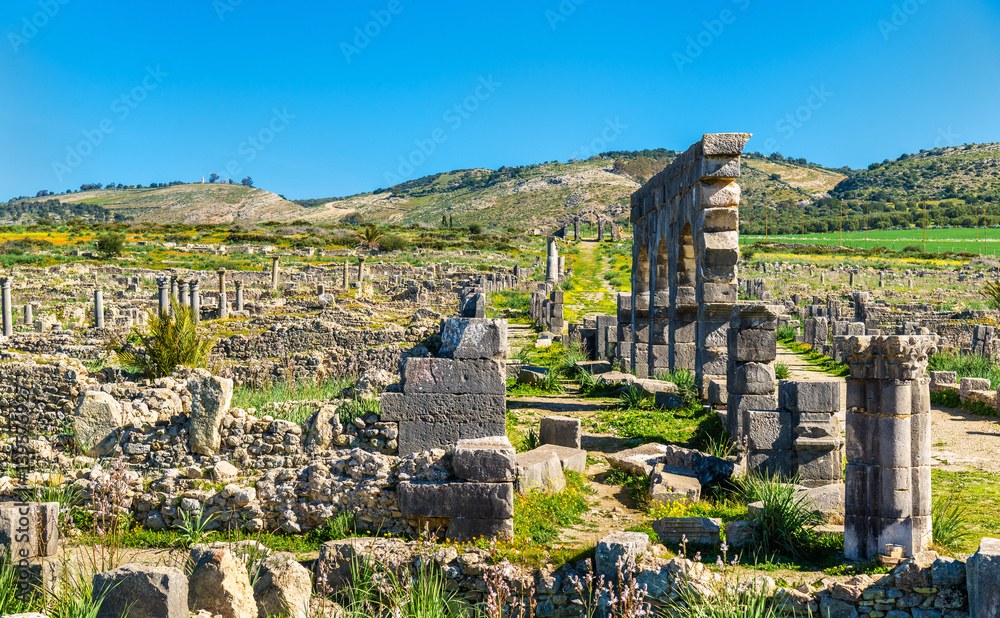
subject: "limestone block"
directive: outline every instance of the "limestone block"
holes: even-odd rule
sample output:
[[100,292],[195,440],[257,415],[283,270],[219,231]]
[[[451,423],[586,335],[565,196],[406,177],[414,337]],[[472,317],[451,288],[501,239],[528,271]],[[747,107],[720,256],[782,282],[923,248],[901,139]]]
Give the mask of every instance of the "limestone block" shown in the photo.
[[991,384],[989,379],[981,378],[963,377],[960,382],[960,398],[963,402],[968,399],[972,391],[982,391],[991,390]]
[[505,434],[505,420],[502,413],[478,418],[463,417],[467,420],[458,420],[450,422],[400,421],[398,425],[399,436],[398,441],[398,452],[400,456],[436,448],[449,449],[461,439],[484,438]]
[[731,328],[729,332],[730,340],[730,361],[737,362],[769,362],[775,360],[777,342],[775,330],[752,329],[738,330]]
[[727,403],[728,391],[726,380],[713,379],[709,381],[708,391],[708,401],[711,406],[723,406]]
[[728,546],[732,549],[739,549],[751,547],[757,543],[757,522],[753,521],[731,521],[725,525],[726,541]]
[[441,333],[442,344],[439,355],[443,358],[460,359],[505,359],[507,352],[507,321],[500,319],[472,318],[451,318],[443,321]]
[[[506,397],[503,390],[500,394],[453,394],[431,393],[422,394],[384,393],[380,396],[380,420],[384,422],[413,421],[421,421],[429,423],[442,422],[451,422],[458,423],[485,419],[504,418],[506,411]],[[503,431],[496,433],[479,436],[462,436],[465,437],[488,437],[492,435],[503,435]]]
[[778,383],[779,408],[792,412],[836,412],[840,410],[840,381],[811,381],[783,380]]
[[796,490],[795,499],[802,499],[804,504],[813,510],[821,513],[829,520],[833,517],[839,515],[842,519],[845,508],[845,485],[841,483],[832,483],[810,488]]
[[703,303],[720,303],[731,304],[737,302],[738,298],[738,289],[736,284],[727,282],[721,283],[707,282],[703,284]]
[[309,605],[312,594],[311,573],[289,554],[276,554],[264,559],[261,565],[258,579],[253,586],[253,593],[260,618],[265,618],[269,616],[286,615],[290,618],[307,618],[309,614]]
[[536,385],[541,385],[545,383],[549,370],[543,367],[528,366],[526,365],[521,367],[517,379],[517,384]]
[[650,443],[641,446],[606,455],[606,460],[610,466],[631,474],[639,474],[650,475],[656,464],[660,463],[667,453],[668,447],[657,443]]
[[448,539],[459,542],[466,542],[481,538],[491,539],[495,538],[508,539],[513,539],[513,519],[480,519],[452,518],[446,534]]
[[507,519],[513,517],[513,485],[509,483],[479,483],[469,482],[438,484],[400,482],[397,491],[400,511],[407,517],[441,517],[475,519]]
[[578,371],[586,372],[595,375],[603,374],[611,371],[611,362],[604,360],[597,360],[593,361],[580,361],[575,364]]
[[662,542],[680,543],[685,536],[688,543],[696,545],[701,544],[719,545],[722,520],[717,518],[691,517],[666,517],[652,522],[651,526]]
[[59,502],[38,503],[4,502],[0,504],[0,544],[17,558],[31,558],[55,556],[58,551],[59,532],[58,528]]
[[758,362],[736,363],[731,376],[727,381],[727,386],[732,393],[739,394],[766,395],[773,393],[775,389],[775,370],[771,364]]
[[587,452],[581,449],[551,444],[544,444],[535,450],[543,452],[552,452],[559,458],[563,471],[568,470],[582,474],[585,472],[587,464]]
[[120,618],[127,615],[131,618],[188,618],[190,614],[188,603],[189,592],[188,579],[181,570],[173,567],[128,564],[106,572],[96,574],[93,579],[93,599],[104,598],[96,618]]
[[539,490],[549,493],[557,493],[563,491],[566,485],[561,462],[558,456],[553,451],[537,449],[516,455],[517,477],[516,489],[520,495],[535,490]]
[[649,537],[645,533],[635,532],[618,532],[602,538],[598,543],[596,550],[596,573],[598,577],[603,576],[606,582],[617,582],[619,570],[626,575],[635,567],[638,557],[645,552],[649,544]]
[[214,549],[201,552],[193,567],[188,584],[188,607],[191,612],[207,611],[223,618],[243,618],[257,614],[258,610],[245,564],[226,549]]
[[205,370],[195,370],[187,380],[187,389],[191,396],[191,405],[189,439],[190,450],[194,453],[204,455],[215,455],[221,446],[221,424],[229,409],[233,392],[233,384],[232,380],[211,375]]
[[762,451],[753,451],[749,454],[748,461],[748,468],[762,474],[773,476],[780,476],[784,478],[791,478],[794,472],[794,458],[795,452],[790,450],[766,450]]
[[839,449],[826,451],[820,450],[796,450],[796,464],[800,483],[808,487],[814,487],[818,485],[824,485],[834,482],[838,482],[842,479],[843,459],[843,452]]
[[464,480],[484,482],[512,482],[516,479],[515,450],[506,436],[499,436],[476,439],[469,439],[459,440],[455,448],[452,462],[455,475],[459,478]]
[[743,415],[743,425],[748,441],[748,446],[751,451],[780,450],[787,450],[792,448],[792,421],[791,414],[783,411],[775,410],[744,410]]
[[504,361],[495,359],[483,360],[478,359],[460,360],[437,358],[427,358],[411,357],[406,360],[403,371],[403,393],[491,394],[504,393],[506,389]]
[[657,464],[650,476],[650,488],[649,492],[651,500],[665,504],[675,501],[687,501],[696,502],[700,500],[701,484],[694,472],[690,470],[664,464]]
[[106,456],[113,452],[119,438],[119,431],[125,422],[121,406],[110,394],[100,391],[87,391],[81,398],[75,410],[73,419],[76,441],[81,450],[91,456]]
[[541,418],[540,425],[539,440],[542,445],[548,444],[568,447],[574,449],[580,449],[582,436],[581,424],[580,419],[562,416],[550,416]]
[[308,449],[318,449],[323,450],[331,448],[334,440],[341,432],[343,428],[340,422],[337,406],[327,404],[322,406],[313,417],[311,426],[308,432],[306,444]]

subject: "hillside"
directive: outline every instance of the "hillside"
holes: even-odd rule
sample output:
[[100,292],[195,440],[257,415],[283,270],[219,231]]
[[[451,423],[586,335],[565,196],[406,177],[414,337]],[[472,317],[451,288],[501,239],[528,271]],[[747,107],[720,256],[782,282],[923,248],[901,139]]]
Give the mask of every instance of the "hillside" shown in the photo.
[[943,148],[912,154],[904,154],[895,160],[871,165],[868,169],[857,173],[839,185],[833,193],[837,198],[900,203],[912,200],[933,200],[959,199],[968,202],[980,201],[1000,202],[1000,144],[992,143]]

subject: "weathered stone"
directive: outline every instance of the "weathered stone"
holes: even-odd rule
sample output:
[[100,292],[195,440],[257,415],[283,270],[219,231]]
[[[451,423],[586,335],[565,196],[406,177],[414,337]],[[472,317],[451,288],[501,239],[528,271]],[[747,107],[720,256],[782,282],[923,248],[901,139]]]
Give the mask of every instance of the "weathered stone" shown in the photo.
[[233,384],[232,380],[211,375],[203,370],[195,370],[188,379],[187,388],[191,396],[191,405],[189,439],[189,446],[193,453],[204,455],[215,455],[221,446],[221,424],[229,409],[233,392]]
[[507,519],[513,517],[513,486],[509,483],[466,483],[429,484],[406,482],[400,482],[397,489],[400,510],[406,517],[442,517],[476,519]]
[[717,518],[693,517],[666,517],[652,522],[651,526],[662,542],[680,543],[685,537],[690,544],[707,544],[716,545],[720,544],[722,520]]
[[257,606],[259,618],[278,615],[286,615],[292,618],[307,618],[309,614],[309,606],[312,594],[311,574],[290,554],[277,554],[264,559],[261,565],[258,579],[253,586],[253,593]]
[[541,418],[540,425],[539,440],[542,445],[549,444],[577,449],[581,449],[582,432],[580,419],[562,416],[550,416]]
[[779,407],[790,412],[838,412],[840,408],[840,381],[799,381],[781,380],[778,385]]
[[750,450],[788,450],[792,448],[792,417],[788,412],[777,410],[746,410],[743,414],[744,419],[743,424]]
[[549,493],[555,493],[564,491],[566,484],[561,462],[558,456],[553,451],[537,449],[516,455],[517,477],[517,492],[523,494],[535,490],[539,490]]
[[733,549],[738,549],[751,547],[758,541],[757,529],[758,523],[754,521],[733,521],[726,523],[725,528],[726,542],[729,547]]
[[258,609],[245,565],[234,557],[230,551],[223,549],[216,549],[203,552],[195,563],[189,579],[188,607],[191,612],[205,610],[222,618],[245,618],[258,615]]
[[976,553],[966,561],[966,577],[968,589],[968,595],[969,615],[977,618],[995,618],[1000,615],[1000,539],[983,538]]
[[188,597],[188,579],[180,569],[171,567],[128,564],[106,572],[96,574],[93,579],[93,599],[103,599],[96,618],[120,618],[125,615],[131,618],[189,618]]
[[596,550],[596,575],[604,577],[606,582],[617,582],[619,571],[624,574],[630,573],[635,566],[637,559],[647,548],[649,544],[649,537],[645,533],[633,532],[619,532],[604,537],[599,541]]
[[5,502],[0,504],[0,545],[17,558],[33,558],[54,556],[58,553],[59,525],[58,519],[60,508],[59,502],[49,502],[41,503]]
[[662,460],[667,451],[667,446],[656,443],[650,443],[615,453],[606,454],[606,459],[609,465],[628,473],[650,475],[656,464]]
[[308,448],[324,450],[332,447],[335,439],[340,434],[343,428],[340,421],[337,407],[327,404],[320,407],[314,416],[307,435],[306,444]]
[[491,539],[496,538],[513,539],[513,519],[478,519],[452,518],[447,531],[447,538],[453,541],[466,542],[481,538]]
[[466,359],[458,360],[442,358],[430,358],[410,357],[405,363],[403,373],[403,390],[404,394],[423,393],[471,394],[491,394],[504,393],[506,388],[504,361],[495,359],[484,360],[474,359]]
[[239,470],[232,464],[226,461],[220,461],[213,466],[212,474],[215,481],[220,482],[227,482],[236,478],[239,474]]
[[492,436],[503,435],[505,431],[505,418],[501,415],[493,414],[491,418],[471,419],[466,421],[454,422],[399,421],[398,455],[404,455],[434,449],[448,449],[462,439],[487,438]]
[[934,562],[932,566],[932,583],[934,587],[942,588],[945,587],[957,587],[964,586],[966,582],[966,568],[965,563],[955,559],[946,557],[939,557]]
[[456,446],[453,457],[453,468],[456,476],[464,480],[484,482],[512,482],[516,479],[515,450],[506,436],[459,440]]
[[[499,394],[423,394],[383,393],[380,398],[380,419],[384,422],[419,421],[427,423],[448,422],[453,423],[476,422],[497,417],[501,420],[505,419],[506,407],[506,397],[503,391]],[[489,437],[489,435],[504,435],[504,430],[488,435],[469,437]]]
[[120,429],[124,423],[121,406],[110,394],[99,391],[87,391],[81,398],[74,413],[74,432],[77,443],[81,450],[91,456],[106,456],[112,453],[120,437]]
[[693,471],[663,464],[657,464],[650,476],[650,483],[649,496],[652,501],[667,504],[674,501],[685,501],[696,502],[700,500],[701,490],[701,484]]
[[462,359],[505,359],[507,351],[507,320],[470,318],[453,318],[444,320],[441,332],[442,343],[440,353],[441,358]]
[[569,470],[581,474],[585,472],[587,464],[587,452],[581,449],[576,449],[568,447],[551,444],[544,444],[535,450],[542,452],[553,452],[559,459],[563,470]]

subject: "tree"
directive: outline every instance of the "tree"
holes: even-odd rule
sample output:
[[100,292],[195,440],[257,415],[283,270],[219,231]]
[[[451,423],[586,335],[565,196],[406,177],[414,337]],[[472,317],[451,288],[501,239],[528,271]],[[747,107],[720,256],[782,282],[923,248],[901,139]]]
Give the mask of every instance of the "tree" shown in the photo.
[[482,225],[474,223],[469,226],[469,230],[472,235],[482,234],[483,230]]
[[242,178],[241,184],[246,187],[253,187],[253,182],[252,178],[248,176],[243,179]]
[[135,329],[129,338],[130,342],[138,342],[136,350],[119,349],[116,355],[118,363],[122,366],[137,368],[151,379],[169,376],[178,366],[195,367],[202,366],[209,352],[216,342],[216,338],[197,334],[192,309],[172,302],[173,318],[168,314],[161,315],[153,309],[148,315],[146,333]]
[[212,173],[209,177],[209,183],[216,183],[220,178],[220,176],[216,173]]
[[359,247],[364,247],[370,249],[375,248],[384,234],[384,232],[372,223],[367,223],[361,230],[354,232],[360,239]]
[[113,233],[108,233],[99,236],[96,242],[97,251],[105,258],[119,256],[123,253],[124,247],[124,235]]

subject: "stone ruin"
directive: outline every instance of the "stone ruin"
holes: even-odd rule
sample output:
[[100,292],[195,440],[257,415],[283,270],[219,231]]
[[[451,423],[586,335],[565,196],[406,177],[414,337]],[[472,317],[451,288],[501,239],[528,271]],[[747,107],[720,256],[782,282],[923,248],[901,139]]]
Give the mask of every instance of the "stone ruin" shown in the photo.
[[564,257],[558,254],[558,247],[555,237],[549,239],[547,244],[546,281],[537,284],[537,289],[531,292],[530,301],[530,316],[533,322],[546,332],[556,336],[565,334],[566,324],[564,316],[564,292],[557,286],[566,279]]

